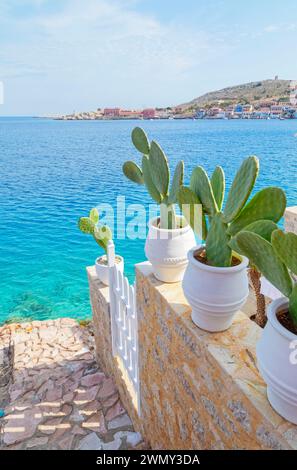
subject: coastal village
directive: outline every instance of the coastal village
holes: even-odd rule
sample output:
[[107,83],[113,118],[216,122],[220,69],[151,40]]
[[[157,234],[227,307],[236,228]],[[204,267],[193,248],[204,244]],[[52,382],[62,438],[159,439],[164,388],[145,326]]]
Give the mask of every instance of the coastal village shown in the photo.
[[297,82],[286,80],[279,80],[277,75],[274,79],[259,81],[227,88],[213,92],[207,93],[187,103],[176,106],[139,109],[123,109],[119,107],[99,108],[94,111],[82,112],[76,112],[55,117],[55,119],[62,120],[131,120],[192,119],[297,119]]
[[145,120],[168,119],[297,119],[297,107],[292,105],[284,104],[280,104],[275,101],[264,101],[256,106],[249,104],[240,104],[224,106],[219,104],[212,106],[208,106],[197,109],[185,109],[181,107],[153,108],[149,108],[141,110],[130,110],[122,109],[118,107],[114,108],[99,108],[95,111],[85,112],[76,112],[69,114],[56,117],[55,119],[62,120],[123,120],[132,119]]

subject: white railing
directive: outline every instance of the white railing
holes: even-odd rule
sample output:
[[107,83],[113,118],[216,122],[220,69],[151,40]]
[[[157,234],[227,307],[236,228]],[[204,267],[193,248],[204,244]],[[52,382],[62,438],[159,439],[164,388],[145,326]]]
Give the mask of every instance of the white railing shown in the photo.
[[113,356],[119,356],[126,371],[129,378],[137,399],[139,405],[139,385],[138,362],[138,338],[137,317],[135,288],[133,284],[131,286],[127,278],[119,268],[119,264],[116,263],[115,248],[111,240],[108,245],[109,284],[112,339]]

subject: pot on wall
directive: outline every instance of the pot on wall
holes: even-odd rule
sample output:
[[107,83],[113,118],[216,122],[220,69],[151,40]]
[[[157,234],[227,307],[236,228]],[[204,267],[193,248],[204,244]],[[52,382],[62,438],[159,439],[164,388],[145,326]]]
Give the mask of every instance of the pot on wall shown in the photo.
[[177,282],[182,280],[188,263],[187,253],[196,243],[194,232],[183,217],[177,218],[181,224],[181,227],[176,229],[162,229],[158,227],[159,218],[150,219],[149,226],[149,230],[145,246],[145,255],[152,265],[155,277],[160,281],[170,283]]
[[210,266],[196,259],[195,255],[204,249],[203,245],[192,248],[189,252],[188,257],[189,263],[185,273],[182,286],[185,296],[189,303],[192,309],[192,320],[201,329],[212,332],[224,331],[230,327],[234,316],[246,301],[249,293],[249,289],[247,272],[248,260],[246,257],[238,255],[239,260],[239,264],[231,267],[218,267]]
[[270,403],[277,413],[294,424],[297,424],[297,335],[282,326],[276,315],[281,311],[287,311],[289,303],[287,299],[282,297],[272,302],[268,309],[268,321],[264,329],[260,340],[257,346],[257,359],[260,372],[267,385],[267,395]]
[[[109,285],[109,269],[108,264],[107,257],[108,256],[104,255],[102,256],[97,258],[95,262],[95,267],[97,276],[100,281],[107,286]],[[120,271],[123,272],[124,270],[124,260],[121,256],[117,255],[116,254],[115,260]]]

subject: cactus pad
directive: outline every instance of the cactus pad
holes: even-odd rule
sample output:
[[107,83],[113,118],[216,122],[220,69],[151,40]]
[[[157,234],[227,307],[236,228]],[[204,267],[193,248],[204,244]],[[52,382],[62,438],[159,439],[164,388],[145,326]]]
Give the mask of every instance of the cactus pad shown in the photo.
[[210,265],[218,267],[229,267],[231,263],[232,251],[228,244],[230,240],[230,237],[227,233],[227,224],[223,220],[223,213],[218,213],[212,218],[212,222],[206,239],[206,254],[207,260]]
[[112,233],[109,227],[105,225],[101,225],[103,226],[97,227],[95,228],[94,233],[94,237],[97,243],[107,252],[108,243],[112,238]]
[[97,224],[99,221],[99,213],[97,209],[95,208],[91,209],[91,210],[89,214],[89,217],[94,224]]
[[229,233],[233,236],[248,225],[258,220],[271,220],[277,223],[283,215],[286,207],[286,197],[284,192],[282,189],[275,187],[269,187],[258,191],[243,209],[237,218],[229,225]]
[[132,132],[131,138],[134,145],[139,152],[143,154],[148,155],[150,150],[150,145],[146,134],[143,129],[139,127],[135,127]]
[[198,197],[193,191],[186,187],[182,186],[178,193],[178,203],[181,210],[184,216],[193,230],[202,241],[206,239],[207,232],[205,216],[203,213],[201,202]]
[[190,185],[190,189],[197,195],[203,206],[204,212],[212,216],[219,211],[218,210],[216,202],[210,181],[206,172],[202,167],[198,166],[193,171],[191,176]]
[[224,221],[229,224],[233,219],[237,217],[248,199],[255,183],[258,173],[259,167],[259,163],[257,157],[251,156],[244,160],[237,173],[235,177],[228,195],[224,211]]
[[284,296],[289,297],[292,291],[292,281],[286,266],[276,254],[271,243],[261,237],[258,234],[246,231],[242,231],[237,235],[236,239],[241,252],[248,257],[251,262],[274,286],[282,292]]
[[[278,227],[273,221],[269,220],[259,220],[247,226],[244,230],[246,231],[250,231],[259,235],[266,240],[270,242],[271,242],[271,236],[274,230],[276,230]],[[233,250],[240,254],[242,254],[238,245],[236,236],[230,239],[229,245],[232,249]]]
[[288,232],[290,233],[285,233],[280,230],[278,230],[272,233],[272,245],[274,249],[277,254],[290,270],[297,276],[297,235],[294,233]]
[[297,284],[295,284],[293,288],[292,292],[289,299],[289,312],[293,322],[296,327],[297,327]]
[[125,176],[132,181],[138,184],[144,184],[143,174],[142,171],[137,164],[132,161],[128,161],[123,164],[123,165],[122,169]]
[[169,168],[167,159],[163,151],[157,142],[152,141],[150,149],[149,158],[149,163],[151,178],[155,186],[164,199],[168,194],[169,182]]
[[211,178],[211,184],[214,196],[217,204],[218,210],[221,210],[224,198],[225,188],[225,177],[223,169],[219,166],[217,166],[214,171]]
[[168,199],[168,204],[173,204],[177,202],[178,196],[178,192],[183,183],[184,173],[184,162],[180,161],[177,165],[175,169],[174,175],[172,181],[170,192]]
[[147,189],[151,197],[159,204],[162,202],[162,196],[156,187],[152,179],[150,170],[149,159],[146,155],[144,155],[142,161],[142,167],[144,182]]
[[93,234],[95,228],[95,224],[94,223],[90,218],[91,217],[81,217],[78,222],[79,229],[84,233],[87,234]]

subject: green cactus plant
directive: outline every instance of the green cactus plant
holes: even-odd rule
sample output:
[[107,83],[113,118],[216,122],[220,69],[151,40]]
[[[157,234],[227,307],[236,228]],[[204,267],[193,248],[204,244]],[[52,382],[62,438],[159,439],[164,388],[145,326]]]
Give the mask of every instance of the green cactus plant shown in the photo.
[[[193,171],[190,181],[190,188],[181,188],[178,195],[178,200],[180,207],[186,218],[189,211],[183,209],[196,200],[196,204],[201,203],[203,209],[202,232],[202,238],[205,243],[206,258],[209,265],[220,267],[230,267],[232,260],[232,251],[240,252],[235,236],[243,229],[263,236],[269,239],[273,231],[277,228],[276,224],[283,215],[286,205],[286,198],[284,193],[281,189],[274,187],[265,188],[257,193],[247,202],[255,184],[259,170],[259,161],[254,155],[245,159],[237,172],[229,192],[224,209],[223,204],[225,188],[225,176],[222,168],[217,166],[210,180],[203,167],[196,167]],[[187,220],[195,231],[193,218]],[[208,217],[208,224],[205,223],[204,217]]]
[[142,155],[142,163],[141,167],[132,161],[126,161],[123,166],[123,172],[126,177],[133,182],[140,185],[145,185],[149,194],[156,203],[160,205],[160,228],[175,229],[177,225],[177,220],[175,210],[175,205],[177,201],[179,190],[183,183],[184,169],[184,164],[182,160],[176,166],[172,181],[170,188],[170,172],[167,157],[157,142],[153,141],[150,143],[144,130],[139,127],[135,127],[132,132],[132,141],[135,147]]
[[112,233],[110,229],[107,225],[98,225],[99,219],[99,214],[97,209],[93,208],[90,212],[88,217],[83,217],[79,218],[78,223],[79,228],[83,233],[92,235],[97,244],[104,250],[107,256],[108,241],[112,239]]
[[289,299],[289,313],[292,321],[297,329],[297,283],[293,276],[297,276],[297,235],[293,233],[284,233],[282,230],[278,229],[271,234],[271,242],[266,240],[258,234],[250,232],[244,230],[237,234],[236,241],[242,253],[246,255],[257,268],[283,295]]

